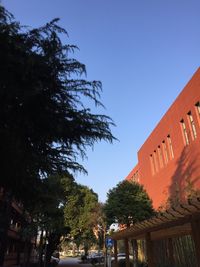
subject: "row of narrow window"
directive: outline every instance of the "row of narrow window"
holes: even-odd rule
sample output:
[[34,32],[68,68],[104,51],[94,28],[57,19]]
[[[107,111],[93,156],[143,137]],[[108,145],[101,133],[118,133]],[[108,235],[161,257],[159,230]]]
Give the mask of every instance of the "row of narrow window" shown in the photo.
[[[183,119],[180,121],[183,135],[185,145],[189,145],[190,141],[192,138],[192,140],[195,140],[197,138],[197,134],[195,122],[193,118],[192,112],[190,110],[187,114],[188,121],[189,125],[189,132],[187,129],[184,119]],[[199,102],[195,105],[198,118],[200,121],[200,102]],[[191,133],[191,138],[189,138],[189,133]]]
[[172,141],[170,135],[168,135],[167,138],[167,143],[164,139],[162,142],[162,144],[158,146],[156,150],[150,155],[150,160],[152,172],[153,175],[166,165],[167,165],[168,162],[174,158],[174,154],[173,150]]
[[135,182],[139,182],[139,176],[138,171],[136,171],[131,178],[131,180]]
[[[159,145],[155,151],[150,155],[150,160],[152,172],[153,175],[159,171],[159,169],[163,168],[168,162],[174,158],[174,155],[172,143],[170,135],[167,136],[167,141],[166,143],[163,139],[161,146]],[[187,129],[184,119],[180,120],[184,141],[185,145],[189,145],[190,141],[190,139],[194,140],[197,138],[197,134],[195,122],[191,111],[190,110],[187,114],[188,121],[189,125],[189,131]],[[199,122],[199,126],[200,124],[200,102],[197,102],[195,105],[196,110]],[[191,139],[189,136],[189,132],[191,133]]]

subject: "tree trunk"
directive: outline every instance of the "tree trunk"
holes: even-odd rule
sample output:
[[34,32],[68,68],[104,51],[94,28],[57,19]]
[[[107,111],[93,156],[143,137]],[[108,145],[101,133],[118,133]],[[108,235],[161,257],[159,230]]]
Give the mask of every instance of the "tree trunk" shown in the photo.
[[5,193],[2,200],[0,210],[0,266],[3,266],[4,264],[5,255],[7,247],[8,237],[8,230],[10,226],[11,212],[12,197],[10,193],[5,192]]
[[49,265],[51,258],[52,255],[55,250],[56,250],[60,240],[60,235],[52,233],[50,235],[49,233],[48,240],[48,244],[46,244],[46,266],[50,266]]
[[50,250],[47,248],[49,248],[49,244],[46,243],[45,245],[44,254],[44,267],[45,267],[49,266],[50,262],[51,255],[50,254]]
[[21,265],[20,264],[20,260],[21,248],[21,247],[21,237],[17,245],[17,266]]
[[38,266],[38,267],[42,267],[42,261],[43,247],[43,238],[44,240],[43,233],[44,235],[43,228],[41,231],[39,245],[38,249],[39,251]]
[[29,240],[29,243],[27,245],[27,253],[26,258],[25,267],[29,267],[30,265],[30,261],[32,249],[32,245]]
[[26,263],[27,251],[27,243],[25,240],[24,244],[23,255],[23,261],[22,266],[25,267],[26,267]]
[[72,249],[72,253],[74,257],[75,255],[75,246],[76,246],[74,241],[73,240]]

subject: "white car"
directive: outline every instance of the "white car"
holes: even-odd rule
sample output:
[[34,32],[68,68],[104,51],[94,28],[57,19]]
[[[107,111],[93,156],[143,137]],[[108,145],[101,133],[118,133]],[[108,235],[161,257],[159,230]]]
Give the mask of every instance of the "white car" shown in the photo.
[[92,253],[89,257],[88,255],[88,259],[90,263],[94,264],[98,263],[102,263],[104,261],[104,257],[103,253]]
[[56,264],[58,264],[60,260],[60,259],[53,256],[51,256],[51,258],[50,262]]
[[[117,254],[117,258],[118,262],[120,260],[125,260],[126,258],[126,254],[124,253],[119,253]],[[113,256],[111,259],[111,261],[112,263],[115,259]],[[129,257],[130,257],[130,256],[129,255]]]
[[118,253],[117,256],[118,260],[125,259],[126,259],[126,254],[124,253]]

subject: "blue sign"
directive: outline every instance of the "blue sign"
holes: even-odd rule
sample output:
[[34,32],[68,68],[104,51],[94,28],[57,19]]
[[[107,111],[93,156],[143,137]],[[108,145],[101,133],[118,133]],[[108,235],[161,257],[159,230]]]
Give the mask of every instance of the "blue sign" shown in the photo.
[[106,246],[107,248],[111,248],[113,246],[114,242],[111,238],[106,238]]

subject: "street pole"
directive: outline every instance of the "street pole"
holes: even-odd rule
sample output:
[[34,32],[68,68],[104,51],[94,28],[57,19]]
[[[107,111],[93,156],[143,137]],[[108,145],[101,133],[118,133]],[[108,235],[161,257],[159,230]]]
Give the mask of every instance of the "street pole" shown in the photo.
[[111,248],[108,248],[108,252],[107,261],[107,267],[111,267]]

